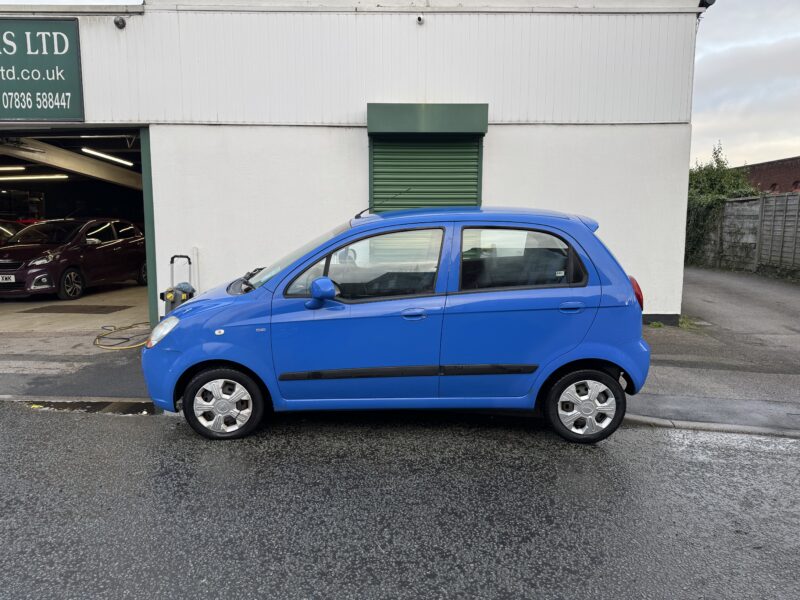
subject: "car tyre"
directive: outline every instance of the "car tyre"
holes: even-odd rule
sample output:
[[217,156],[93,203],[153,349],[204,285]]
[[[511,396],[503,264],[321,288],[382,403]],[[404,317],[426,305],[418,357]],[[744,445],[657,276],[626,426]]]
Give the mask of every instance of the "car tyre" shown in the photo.
[[602,370],[584,369],[563,375],[551,387],[546,397],[545,414],[550,426],[563,438],[569,441],[579,443],[596,443],[608,437],[618,428],[624,417],[626,409],[626,398],[624,390],[617,379]]
[[201,372],[193,377],[185,389],[183,396],[183,413],[190,426],[198,433],[207,438],[216,440],[242,438],[252,433],[262,420],[265,410],[265,399],[260,387],[250,376],[238,370],[229,368],[212,368]]
[[76,268],[67,268],[62,274],[60,280],[57,295],[62,300],[74,300],[80,298],[84,293],[86,286],[85,280],[81,272]]
[[140,265],[137,275],[137,281],[138,285],[145,286],[147,285],[147,267],[146,262]]

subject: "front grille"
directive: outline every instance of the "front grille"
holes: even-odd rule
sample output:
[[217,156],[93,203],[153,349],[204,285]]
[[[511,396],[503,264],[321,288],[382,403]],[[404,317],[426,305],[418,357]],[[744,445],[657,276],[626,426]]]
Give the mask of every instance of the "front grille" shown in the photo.
[[0,259],[0,271],[4,271],[17,270],[23,265],[22,261]]
[[0,282],[0,291],[6,291],[25,290],[25,282]]

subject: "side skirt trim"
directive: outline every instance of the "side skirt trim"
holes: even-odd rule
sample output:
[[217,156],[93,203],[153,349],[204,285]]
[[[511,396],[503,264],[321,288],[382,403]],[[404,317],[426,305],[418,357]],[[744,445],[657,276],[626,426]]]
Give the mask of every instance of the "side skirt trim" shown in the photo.
[[281,373],[279,381],[302,381],[340,379],[366,378],[407,377],[440,376],[490,375],[530,374],[537,370],[538,365],[515,364],[475,364],[467,365],[415,366],[338,369]]

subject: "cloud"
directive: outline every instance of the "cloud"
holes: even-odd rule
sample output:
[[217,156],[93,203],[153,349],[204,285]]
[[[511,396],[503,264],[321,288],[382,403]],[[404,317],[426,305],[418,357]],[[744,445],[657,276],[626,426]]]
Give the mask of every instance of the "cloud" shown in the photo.
[[800,42],[800,3],[795,0],[765,0],[757,2],[738,0],[721,0],[708,11],[699,29],[695,74],[692,159],[708,160],[714,142],[720,141],[732,165],[758,162],[800,155]]

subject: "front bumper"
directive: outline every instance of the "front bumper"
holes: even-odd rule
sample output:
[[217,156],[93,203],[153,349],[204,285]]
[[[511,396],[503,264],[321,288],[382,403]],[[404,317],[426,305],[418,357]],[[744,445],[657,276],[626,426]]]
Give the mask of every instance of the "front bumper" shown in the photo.
[[[12,271],[0,270],[0,298],[25,297],[36,294],[54,294],[57,290],[58,279],[57,274],[58,268],[54,265],[48,264],[34,267],[22,267]],[[2,281],[5,279],[13,279],[13,281]]]
[[152,348],[144,348],[142,352],[142,366],[148,393],[155,406],[169,412],[176,412],[174,397],[174,392],[177,381],[183,371],[180,365],[182,353],[178,351],[160,347],[160,344]]

